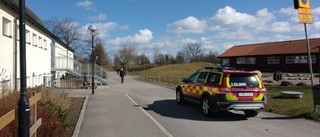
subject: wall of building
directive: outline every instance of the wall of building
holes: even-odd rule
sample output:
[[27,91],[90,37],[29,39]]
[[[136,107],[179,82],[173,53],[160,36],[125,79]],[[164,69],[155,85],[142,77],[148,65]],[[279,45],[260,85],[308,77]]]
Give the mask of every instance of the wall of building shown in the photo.
[[[26,19],[26,61],[27,69],[26,67],[27,77],[27,88],[32,87],[46,85],[51,82],[53,78],[53,74],[51,72],[52,62],[51,58],[60,57],[66,57],[66,49],[63,43],[56,42],[52,42],[54,38],[47,31],[43,30],[45,28],[40,27]],[[19,37],[19,19],[18,21],[19,14],[12,8],[0,1],[0,68],[0,93],[5,90],[11,90],[15,89],[15,84],[18,91],[20,88],[20,55],[19,48],[20,44]],[[69,58],[73,59],[73,52],[69,50]],[[66,61],[63,65],[67,66]],[[18,79],[15,82],[15,76]],[[70,64],[70,69],[72,67],[71,62]],[[55,51],[51,52],[53,48]]]
[[[256,56],[256,64],[237,64],[237,57],[228,58],[230,59],[230,66],[234,67],[238,69],[254,70],[267,71],[272,72],[276,71],[293,72],[310,72],[309,65],[308,63],[287,63],[286,61],[286,57],[289,56],[299,56],[303,55],[307,56],[304,54],[291,54],[293,55],[288,54],[286,55],[280,55],[260,56]],[[313,52],[312,56],[315,56],[315,61],[312,65],[313,72],[319,72],[319,59],[318,54],[314,53]],[[280,60],[280,62],[275,64],[272,64],[268,63],[268,57],[270,57],[271,56],[278,56]]]

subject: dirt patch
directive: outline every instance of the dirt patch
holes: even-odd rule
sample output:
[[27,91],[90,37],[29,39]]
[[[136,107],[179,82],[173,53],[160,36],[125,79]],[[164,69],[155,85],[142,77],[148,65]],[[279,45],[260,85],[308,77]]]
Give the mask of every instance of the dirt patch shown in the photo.
[[78,121],[78,119],[80,115],[83,103],[85,98],[83,97],[71,97],[72,104],[66,109],[66,111],[68,114],[68,120],[69,120],[71,124],[69,129],[68,130],[68,135],[66,136],[71,137],[72,137],[74,130]]

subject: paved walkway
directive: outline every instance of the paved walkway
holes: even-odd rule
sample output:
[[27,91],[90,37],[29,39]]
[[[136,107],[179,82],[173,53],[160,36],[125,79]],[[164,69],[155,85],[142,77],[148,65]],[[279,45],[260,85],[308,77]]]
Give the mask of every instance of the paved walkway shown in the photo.
[[56,92],[63,92],[68,93],[70,97],[86,97],[79,119],[78,123],[73,136],[76,137],[132,137],[148,137],[152,136],[163,137],[167,136],[164,132],[160,130],[154,122],[139,108],[135,102],[131,100],[127,93],[130,92],[130,88],[138,86],[143,86],[143,83],[133,79],[133,77],[129,76],[125,77],[123,85],[120,82],[120,77],[114,72],[108,72],[108,81],[109,85],[105,86],[99,86],[95,91],[94,95],[91,94],[93,90],[89,89],[55,89]]

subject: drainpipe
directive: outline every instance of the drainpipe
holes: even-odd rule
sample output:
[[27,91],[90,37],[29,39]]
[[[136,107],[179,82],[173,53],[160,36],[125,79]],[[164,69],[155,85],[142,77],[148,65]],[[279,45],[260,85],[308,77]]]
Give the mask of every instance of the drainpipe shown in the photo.
[[17,27],[18,29],[17,21],[19,18],[20,17],[15,17],[14,22],[14,37],[13,35],[14,39],[13,37],[14,49],[14,65],[13,63],[14,69],[14,74],[13,72],[14,78],[14,82],[13,80],[14,84],[14,90],[17,90],[17,47],[18,43],[17,45],[18,41],[17,43],[18,39],[17,32],[18,31]]

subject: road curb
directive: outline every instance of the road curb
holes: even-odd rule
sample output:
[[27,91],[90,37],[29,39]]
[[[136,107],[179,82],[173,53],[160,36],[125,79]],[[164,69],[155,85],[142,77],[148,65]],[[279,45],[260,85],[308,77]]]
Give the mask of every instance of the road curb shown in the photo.
[[73,133],[72,137],[78,137],[80,130],[81,126],[84,116],[86,108],[88,102],[89,96],[86,96],[82,106],[80,115],[77,122],[76,126]]

